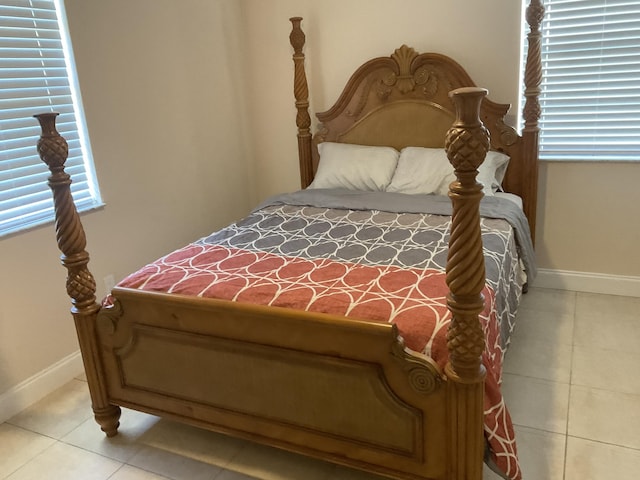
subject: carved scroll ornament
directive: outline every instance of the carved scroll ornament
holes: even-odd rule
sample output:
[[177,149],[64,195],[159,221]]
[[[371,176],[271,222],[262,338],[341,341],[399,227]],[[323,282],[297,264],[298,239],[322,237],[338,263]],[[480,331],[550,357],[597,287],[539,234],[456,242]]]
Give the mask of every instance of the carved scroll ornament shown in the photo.
[[392,354],[403,363],[407,372],[409,384],[413,390],[421,394],[430,394],[436,391],[443,383],[443,374],[431,358],[411,351],[405,348],[403,339],[399,336],[397,326],[393,324],[393,330],[396,340],[392,346]]

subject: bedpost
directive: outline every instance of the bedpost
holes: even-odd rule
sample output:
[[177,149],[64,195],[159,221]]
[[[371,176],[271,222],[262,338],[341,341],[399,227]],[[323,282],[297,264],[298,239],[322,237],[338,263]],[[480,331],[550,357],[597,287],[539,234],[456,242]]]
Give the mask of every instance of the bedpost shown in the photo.
[[290,36],[290,42],[294,50],[293,58],[294,64],[294,95],[296,100],[295,104],[297,109],[296,123],[298,130],[298,147],[301,183],[302,188],[309,186],[313,179],[313,174],[310,125],[311,121],[308,109],[309,105],[308,94],[308,87],[304,64],[305,56],[302,50],[304,46],[306,37],[300,25],[302,20],[302,17],[294,17],[290,19],[293,27]]
[[109,404],[106,386],[103,379],[101,360],[98,351],[95,323],[100,306],[96,302],[96,286],[94,278],[88,269],[89,256],[86,250],[86,237],[70,191],[71,179],[64,169],[68,154],[68,146],[66,141],[56,130],[56,122],[57,112],[34,115],[40,123],[42,131],[37,147],[40,157],[47,165],[51,173],[48,183],[53,193],[57,243],[62,254],[61,260],[68,273],[65,287],[73,305],[71,311],[74,319],[91,397],[95,419],[107,436],[115,436],[119,425],[120,407]]
[[541,0],[532,0],[526,10],[526,19],[530,29],[527,35],[528,46],[524,77],[524,88],[525,104],[523,108],[524,128],[522,132],[524,164],[522,185],[529,191],[523,196],[528,199],[524,206],[524,210],[529,222],[533,242],[535,242],[538,178],[539,132],[539,126],[538,122],[542,111],[539,103],[540,87],[542,80],[541,51],[541,36],[540,27],[544,14],[544,7]]
[[477,169],[482,162],[489,148],[489,134],[479,118],[480,105],[488,91],[474,87],[456,89],[449,94],[456,108],[457,119],[446,135],[445,146],[449,160],[454,167],[457,180],[451,184],[449,195],[453,204],[453,209],[446,274],[450,291],[447,301],[452,318],[447,337],[449,361],[445,368],[448,380],[449,450],[451,480],[482,480],[482,466],[484,451],[483,424],[483,400],[485,369],[481,362],[481,356],[485,346],[484,333],[478,317],[484,308],[485,267],[480,225],[479,205],[482,198],[482,186],[476,181]]

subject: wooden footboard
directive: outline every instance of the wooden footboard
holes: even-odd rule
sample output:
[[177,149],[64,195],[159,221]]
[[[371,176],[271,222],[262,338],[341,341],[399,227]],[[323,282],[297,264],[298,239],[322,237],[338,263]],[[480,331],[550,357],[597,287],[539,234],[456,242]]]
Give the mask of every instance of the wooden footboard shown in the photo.
[[397,333],[391,325],[362,322],[331,316],[208,299],[199,299],[116,288],[113,293],[117,301],[112,307],[102,309],[97,318],[99,347],[106,375],[110,402],[179,420],[294,451],[390,475],[405,472],[404,478],[443,478],[443,463],[432,459],[443,458],[446,450],[441,440],[446,432],[445,387],[442,374],[429,358],[405,351],[398,341]]
[[444,373],[428,357],[406,350],[399,341],[395,327],[338,317],[234,302],[114,288],[109,306],[100,307],[95,300],[95,282],[89,271],[84,232],[70,194],[68,175],[63,171],[67,145],[55,130],[55,114],[38,115],[43,132],[38,148],[42,158],[51,167],[50,185],[54,192],[57,238],[69,276],[67,282],[96,419],[108,436],[116,435],[121,405],[400,479],[482,479],[483,369],[479,361],[485,342],[477,317],[483,306],[484,269],[478,214],[480,187],[475,181],[475,170],[487,150],[487,133],[477,117],[484,90],[475,88],[452,92],[460,114],[447,139],[448,153],[460,180],[450,187],[454,208],[448,268],[449,306],[454,316],[448,338],[451,359]]

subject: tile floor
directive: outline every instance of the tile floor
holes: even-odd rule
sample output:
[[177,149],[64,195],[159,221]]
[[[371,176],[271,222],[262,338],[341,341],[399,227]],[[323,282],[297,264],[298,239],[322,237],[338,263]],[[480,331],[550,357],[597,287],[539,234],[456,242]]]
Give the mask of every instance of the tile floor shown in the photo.
[[[636,369],[640,360],[640,299],[533,288],[524,298],[505,366],[504,393],[514,421],[525,480],[636,480],[640,471],[640,377]],[[381,478],[318,461],[233,439],[128,410],[123,411],[120,434],[109,441],[103,436],[92,418],[86,383],[79,377],[0,426],[0,480],[252,480],[376,480]],[[499,478],[486,468],[485,480]]]

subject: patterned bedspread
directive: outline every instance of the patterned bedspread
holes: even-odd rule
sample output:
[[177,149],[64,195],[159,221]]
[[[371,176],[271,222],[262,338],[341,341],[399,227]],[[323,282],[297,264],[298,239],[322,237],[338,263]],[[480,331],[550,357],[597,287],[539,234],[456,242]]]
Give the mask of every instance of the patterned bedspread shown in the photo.
[[[351,192],[302,191],[273,199],[242,220],[166,256],[124,279],[119,285],[132,288],[217,298],[348,316],[353,318],[395,323],[407,347],[429,355],[443,368],[447,361],[445,333],[451,317],[446,305],[447,288],[445,274],[450,217],[442,213],[451,203],[429,196],[413,196],[398,194],[355,195]],[[515,239],[527,234],[519,222],[515,228],[503,218],[482,218],[482,229],[487,277],[484,293],[486,306],[481,318],[488,342],[482,359],[487,369],[485,404],[485,431],[493,461],[509,478],[520,479],[512,424],[500,392],[503,356],[511,333],[523,281],[520,251],[529,252],[530,244],[523,249]],[[509,218],[513,213],[508,200],[485,199],[505,205],[490,205],[490,210],[509,210],[509,214],[490,214]],[[532,259],[525,255],[525,266],[534,271]]]

